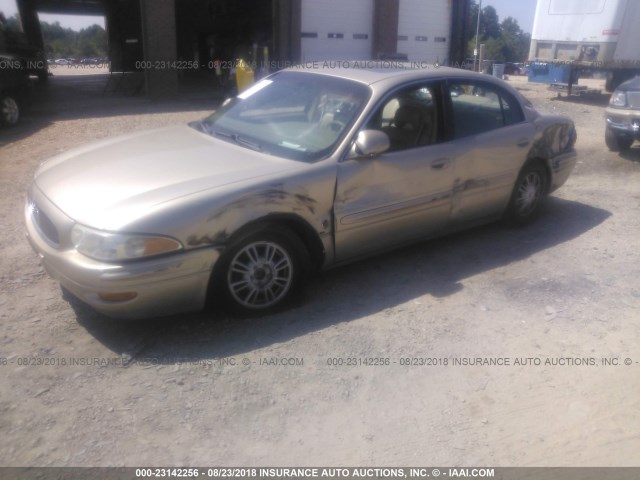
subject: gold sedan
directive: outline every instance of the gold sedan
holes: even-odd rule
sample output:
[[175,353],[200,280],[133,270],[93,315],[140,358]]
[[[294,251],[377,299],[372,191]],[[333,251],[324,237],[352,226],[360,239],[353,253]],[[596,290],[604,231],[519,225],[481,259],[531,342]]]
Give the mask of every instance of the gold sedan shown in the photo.
[[25,212],[28,237],[47,270],[70,292],[106,315],[123,318],[151,317],[201,309],[211,299],[223,298],[230,310],[241,315],[263,314],[286,306],[311,271],[325,269],[437,235],[500,219],[521,225],[534,219],[545,196],[565,183],[576,162],[574,122],[565,117],[540,115],[525,98],[503,81],[483,75],[448,68],[412,69],[409,65],[368,62],[323,66],[320,61],[317,69],[294,68],[275,73],[226,103],[211,116],[191,124],[114,138],[58,156],[41,165],[29,189]]

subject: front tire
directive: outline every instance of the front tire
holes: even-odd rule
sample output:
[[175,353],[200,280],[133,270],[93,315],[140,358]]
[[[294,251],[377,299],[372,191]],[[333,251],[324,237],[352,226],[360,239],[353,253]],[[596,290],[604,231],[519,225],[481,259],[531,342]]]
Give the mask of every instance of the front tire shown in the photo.
[[307,250],[298,236],[287,228],[275,225],[264,225],[248,231],[235,241],[221,259],[214,278],[218,290],[223,292],[228,308],[236,315],[246,317],[264,315],[280,310],[289,304],[303,286],[307,276],[309,261]]
[[633,142],[633,138],[623,134],[619,134],[607,127],[605,131],[605,140],[606,144],[610,151],[615,152],[619,152],[628,150],[631,146]]
[[536,162],[527,164],[520,173],[517,180],[504,216],[506,223],[514,225],[524,225],[529,223],[535,219],[539,213],[542,204],[547,191],[547,177],[545,169],[541,164]]
[[0,97],[0,124],[4,126],[11,127],[16,125],[20,119],[21,113],[20,105],[18,100],[13,94],[5,94]]

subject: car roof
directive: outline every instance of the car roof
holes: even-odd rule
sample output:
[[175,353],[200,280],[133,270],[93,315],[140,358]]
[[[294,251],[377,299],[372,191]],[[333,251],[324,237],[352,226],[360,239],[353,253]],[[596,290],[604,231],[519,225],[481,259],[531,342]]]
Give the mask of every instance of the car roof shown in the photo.
[[[453,77],[468,78],[478,74],[465,70],[448,67],[443,67],[430,62],[407,62],[376,60],[348,61],[329,60],[325,61],[316,61],[302,62],[286,69],[285,71],[301,71],[320,74],[336,76],[349,79],[370,85],[381,81],[399,78],[406,80],[412,77],[419,78],[430,78]],[[484,79],[488,75],[481,75]]]
[[529,103],[515,88],[500,79],[487,74],[474,72],[460,68],[444,67],[428,62],[409,62],[388,60],[336,61],[315,61],[303,62],[283,70],[287,72],[308,72],[314,74],[326,75],[349,79],[358,82],[371,86],[384,81],[387,87],[391,84],[433,79],[434,80],[445,78],[450,79],[467,79],[492,83],[508,91],[525,103]]

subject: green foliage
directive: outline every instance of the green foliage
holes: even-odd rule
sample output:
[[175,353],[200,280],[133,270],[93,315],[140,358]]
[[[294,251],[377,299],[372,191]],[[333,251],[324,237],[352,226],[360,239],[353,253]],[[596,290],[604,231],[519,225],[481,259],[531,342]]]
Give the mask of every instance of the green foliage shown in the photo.
[[[46,57],[55,59],[71,57],[79,59],[84,58],[100,58],[107,57],[107,38],[106,31],[100,26],[96,24],[78,31],[75,31],[69,28],[63,28],[58,21],[51,24],[45,22],[41,22],[41,28],[44,41]],[[20,22],[17,15],[7,19],[7,26],[13,30],[20,31]]]
[[57,22],[50,24],[46,22],[41,22],[42,29],[45,45],[45,50],[47,58],[61,58],[72,57],[76,58],[99,57],[107,57],[107,38],[106,31],[100,26],[95,24],[89,27],[81,29],[79,32],[68,28],[64,28]]
[[21,26],[17,16],[13,16],[6,19],[6,28],[8,31],[12,31],[17,32],[21,31]]
[[[531,38],[530,34],[523,32],[515,18],[508,17],[500,23],[495,7],[487,6],[482,9],[479,32],[479,44],[485,44],[484,59],[501,62],[524,62],[528,56]],[[470,32],[476,32],[479,3],[472,0],[469,19],[467,23]],[[472,57],[476,42],[475,34],[468,44],[468,57]]]
[[486,39],[492,38],[496,39],[501,37],[501,26],[499,22],[499,18],[496,11],[494,7],[489,5],[482,9],[481,22],[481,31]]

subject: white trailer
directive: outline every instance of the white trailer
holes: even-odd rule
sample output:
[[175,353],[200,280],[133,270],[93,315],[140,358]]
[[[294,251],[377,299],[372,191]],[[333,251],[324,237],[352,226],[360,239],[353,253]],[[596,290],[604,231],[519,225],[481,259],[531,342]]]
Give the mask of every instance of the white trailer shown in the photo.
[[530,62],[544,62],[559,66],[565,66],[573,72],[568,76],[574,80],[576,72],[588,70],[593,71],[602,71],[607,73],[607,90],[612,91],[623,81],[640,73],[640,0],[538,0],[533,28],[529,58]]

